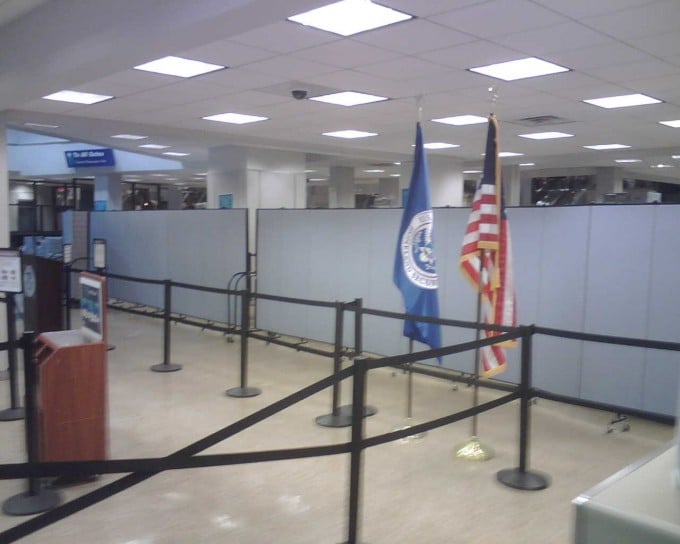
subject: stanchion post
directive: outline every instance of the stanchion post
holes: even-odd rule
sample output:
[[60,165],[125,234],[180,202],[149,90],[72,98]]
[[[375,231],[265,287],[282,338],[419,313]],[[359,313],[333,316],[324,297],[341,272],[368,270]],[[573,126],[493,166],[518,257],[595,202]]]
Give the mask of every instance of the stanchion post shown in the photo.
[[150,367],[152,371],[159,372],[172,372],[180,370],[183,367],[179,364],[170,363],[171,324],[172,300],[172,281],[168,279],[163,280],[164,290],[164,313],[163,317],[164,321],[163,344],[163,362]]
[[65,263],[64,266],[65,284],[64,288],[65,296],[64,306],[65,310],[65,324],[67,330],[71,329],[71,263]]
[[366,398],[366,382],[368,363],[368,358],[364,357],[354,359],[353,392],[352,398],[354,409],[352,413],[351,422],[352,426],[351,433],[350,474],[347,544],[357,544],[359,535],[361,507],[361,496],[363,444],[363,423]]
[[[335,382],[332,387],[332,400],[331,413],[326,415],[319,416],[314,420],[318,425],[326,427],[346,427],[351,425],[351,414],[340,414],[340,404],[341,386],[339,382]],[[344,332],[344,317],[345,303],[336,301],[335,306],[334,348],[333,355],[333,374],[337,374],[341,370],[342,354],[342,343]]]
[[[39,462],[38,441],[38,430],[36,418],[36,367],[33,357],[33,348],[35,333],[31,332],[25,332],[22,338],[24,372],[25,380],[25,435],[28,464]],[[42,489],[40,479],[36,477],[28,477],[28,491],[9,498],[3,504],[3,512],[8,515],[29,515],[47,511],[57,506],[61,500],[60,496],[55,490]]]
[[534,325],[521,327],[522,334],[521,357],[521,379],[519,390],[521,395],[520,402],[519,456],[519,464],[517,468],[500,470],[497,474],[498,481],[509,487],[517,489],[534,491],[547,488],[551,484],[548,476],[528,470],[528,456],[530,433],[530,405],[532,390],[532,342],[534,331]]
[[356,298],[353,302],[355,309],[355,319],[354,323],[355,327],[354,333],[355,345],[355,351],[357,355],[361,355],[363,352],[363,298]]
[[10,408],[0,411],[0,421],[16,421],[24,418],[25,414],[24,410],[19,404],[18,379],[16,350],[16,316],[15,295],[12,293],[5,293],[6,308],[7,330],[8,352],[8,368],[10,392]]
[[261,389],[247,386],[248,362],[248,343],[250,324],[250,294],[248,290],[240,291],[241,301],[241,324],[240,347],[240,386],[235,388],[228,389],[225,394],[230,397],[243,398],[258,396],[261,392]]

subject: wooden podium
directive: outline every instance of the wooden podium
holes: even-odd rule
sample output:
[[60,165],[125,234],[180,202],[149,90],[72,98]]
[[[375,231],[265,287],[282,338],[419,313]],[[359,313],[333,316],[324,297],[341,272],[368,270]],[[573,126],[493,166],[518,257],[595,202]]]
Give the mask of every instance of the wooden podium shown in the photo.
[[104,460],[108,455],[107,390],[106,344],[102,342],[90,342],[78,329],[43,333],[36,340],[37,387],[36,396],[38,431],[38,455],[40,461]]
[[36,380],[36,403],[38,434],[38,457],[40,461],[104,460],[108,457],[107,347],[106,338],[106,278],[83,272],[80,278],[82,328],[75,330],[44,332],[37,337],[35,348]]

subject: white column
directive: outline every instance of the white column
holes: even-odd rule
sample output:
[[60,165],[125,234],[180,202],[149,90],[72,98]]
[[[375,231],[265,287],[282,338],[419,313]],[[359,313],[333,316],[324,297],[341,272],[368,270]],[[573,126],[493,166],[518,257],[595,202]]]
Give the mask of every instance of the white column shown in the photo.
[[506,165],[501,167],[501,174],[506,206],[519,206],[520,204],[521,185],[520,172],[520,167],[517,165]]
[[621,168],[613,167],[598,167],[596,170],[596,175],[595,182],[598,201],[601,201],[602,195],[613,193],[619,193],[623,191],[623,172]]
[[226,146],[209,150],[209,165],[207,179],[207,208],[219,208],[219,194],[233,194],[233,207],[238,208],[247,208],[247,149],[237,146]]
[[95,209],[97,209],[97,202],[103,202],[106,210],[122,210],[122,174],[108,174],[106,175],[99,175],[95,177],[94,186],[94,193]]
[[463,199],[464,189],[462,167],[458,160],[445,157],[428,155],[428,161],[432,200],[432,207],[447,207],[445,206],[458,207],[463,206]]
[[400,178],[394,177],[390,177],[388,178],[380,178],[379,180],[378,191],[380,196],[390,201],[390,207],[398,207],[401,205],[400,196]]
[[329,208],[355,208],[354,170],[353,167],[339,166],[330,166],[329,191]]

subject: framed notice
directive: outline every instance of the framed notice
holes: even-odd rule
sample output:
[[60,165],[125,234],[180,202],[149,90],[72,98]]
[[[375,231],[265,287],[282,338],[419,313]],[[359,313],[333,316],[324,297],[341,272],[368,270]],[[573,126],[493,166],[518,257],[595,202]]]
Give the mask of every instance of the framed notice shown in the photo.
[[103,277],[85,272],[80,274],[79,281],[81,288],[80,306],[81,310],[81,330],[91,341],[104,341],[106,328],[106,281]]
[[95,238],[93,241],[93,262],[94,268],[99,269],[106,269],[106,240],[101,238]]
[[66,264],[70,264],[72,261],[72,244],[68,243],[64,243],[66,244],[63,244],[63,263]]
[[19,250],[5,249],[0,249],[0,292],[13,293],[21,293],[23,289],[22,284],[22,275],[21,256]]

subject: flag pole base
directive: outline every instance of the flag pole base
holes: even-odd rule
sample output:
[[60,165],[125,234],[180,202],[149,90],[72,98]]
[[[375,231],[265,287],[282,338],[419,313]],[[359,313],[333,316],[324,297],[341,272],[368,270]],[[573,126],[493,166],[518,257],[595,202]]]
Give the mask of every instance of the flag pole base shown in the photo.
[[476,435],[471,437],[471,438],[462,444],[456,447],[454,452],[456,457],[462,459],[473,461],[486,461],[494,457],[495,453],[493,449],[489,446],[481,443]]
[[[319,416],[315,420],[316,423],[321,426],[338,428],[351,426],[352,422],[352,417],[353,405],[345,405],[339,407],[335,413]],[[378,412],[375,407],[366,405],[364,409],[363,417],[369,417],[374,415]]]
[[502,470],[497,473],[497,480],[501,483],[509,487],[516,489],[534,491],[545,489],[550,485],[550,478],[537,472],[523,471],[518,468],[506,469]]
[[[399,442],[403,444],[407,444],[423,439],[427,434],[427,432],[421,432],[412,434],[400,439]],[[402,424],[395,427],[392,431],[399,431],[411,428],[413,425],[413,418],[407,417]]]

